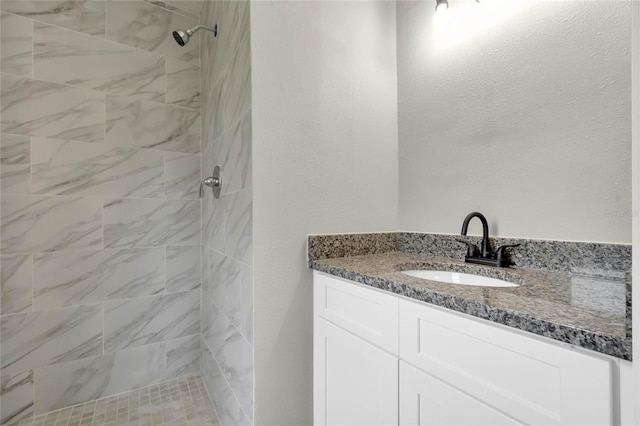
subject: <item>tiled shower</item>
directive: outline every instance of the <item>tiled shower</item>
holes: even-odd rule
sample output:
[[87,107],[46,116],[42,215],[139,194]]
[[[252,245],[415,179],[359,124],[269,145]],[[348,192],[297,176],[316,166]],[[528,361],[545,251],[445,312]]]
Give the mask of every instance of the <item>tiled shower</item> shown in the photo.
[[[1,370],[0,415],[2,424],[12,424],[36,415],[181,378],[201,375],[222,424],[251,423],[253,402],[251,128],[249,2],[108,0],[1,0],[0,185],[0,358]],[[192,27],[200,22],[219,25],[219,35],[201,34],[182,48],[169,36],[172,29]],[[209,191],[199,200],[199,183],[217,163],[223,170],[223,196],[214,200]]]

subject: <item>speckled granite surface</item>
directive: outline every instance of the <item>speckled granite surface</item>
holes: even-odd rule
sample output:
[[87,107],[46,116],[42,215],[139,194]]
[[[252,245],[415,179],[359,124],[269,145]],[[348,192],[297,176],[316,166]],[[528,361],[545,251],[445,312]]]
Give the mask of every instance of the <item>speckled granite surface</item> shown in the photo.
[[[397,233],[398,248],[405,248],[405,252],[391,249],[394,233],[358,234],[354,238],[345,235],[309,236],[309,264],[313,269],[467,314],[627,360],[631,359],[630,274],[617,268],[630,268],[630,248],[628,262],[624,255],[611,257],[611,270],[602,262],[595,266],[572,258],[566,261],[571,267],[562,266],[562,261],[550,259],[543,263],[534,263],[539,268],[549,264],[547,270],[528,267],[497,268],[465,263],[461,260],[431,254],[446,253],[450,240],[436,238],[431,249],[424,250],[430,239],[421,237],[428,234],[413,234],[411,239]],[[509,288],[477,287],[447,284],[411,277],[398,272],[406,269],[431,269],[466,272],[517,282],[521,287]],[[349,241],[356,248],[355,255],[344,247],[336,247],[342,241]],[[464,253],[457,242],[454,257],[463,258]],[[546,256],[552,256],[553,250],[555,244],[549,244]],[[582,250],[585,243],[569,243]],[[410,252],[412,248],[429,254]]]
[[[505,238],[491,238],[493,250],[502,245],[520,244],[520,247],[510,248],[511,259],[515,266],[519,267],[578,273],[585,275],[617,278],[624,279],[627,271],[631,269],[631,245],[540,240]],[[412,233],[402,232],[398,234],[398,251],[454,258],[463,258],[466,251],[466,246],[458,242],[455,238],[466,239],[479,244],[481,237],[464,237],[457,235]]]

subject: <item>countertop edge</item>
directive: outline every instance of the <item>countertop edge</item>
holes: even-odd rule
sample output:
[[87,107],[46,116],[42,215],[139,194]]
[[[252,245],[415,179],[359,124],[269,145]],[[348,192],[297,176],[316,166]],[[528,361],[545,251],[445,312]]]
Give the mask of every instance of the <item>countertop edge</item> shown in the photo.
[[485,305],[453,296],[444,295],[425,289],[419,289],[403,284],[345,269],[322,264],[316,261],[309,260],[309,267],[314,270],[345,279],[402,296],[503,325],[600,353],[625,360],[632,361],[632,344],[630,339],[623,339],[557,323],[534,317],[530,315]]

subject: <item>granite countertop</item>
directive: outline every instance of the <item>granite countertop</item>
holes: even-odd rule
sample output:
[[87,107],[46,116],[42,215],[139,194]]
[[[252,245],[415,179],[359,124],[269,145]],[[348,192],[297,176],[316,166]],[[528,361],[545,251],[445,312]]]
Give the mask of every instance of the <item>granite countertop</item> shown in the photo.
[[[627,360],[631,360],[630,299],[630,284],[628,279],[595,277],[567,272],[518,267],[502,268],[470,264],[451,258],[399,251],[385,251],[380,253],[329,258],[309,258],[309,264],[312,269],[381,289],[400,295],[446,308],[550,338]],[[516,282],[520,287],[481,287],[447,284],[409,276],[398,271],[412,269],[429,269],[471,273]]]

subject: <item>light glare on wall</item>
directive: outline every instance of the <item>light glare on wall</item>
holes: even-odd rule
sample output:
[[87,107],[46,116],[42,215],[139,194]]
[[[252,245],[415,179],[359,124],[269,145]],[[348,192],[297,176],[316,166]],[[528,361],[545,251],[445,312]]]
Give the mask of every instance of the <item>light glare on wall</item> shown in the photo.
[[436,0],[435,17],[434,19],[436,27],[441,28],[445,27],[449,20],[449,5],[447,0]]
[[448,5],[443,10],[445,16],[440,16],[440,1],[436,0],[436,12],[434,18],[435,34],[434,40],[437,47],[449,49],[489,33],[501,24],[514,18],[516,14],[524,9],[533,0],[457,0],[449,7],[448,2],[442,1]]

